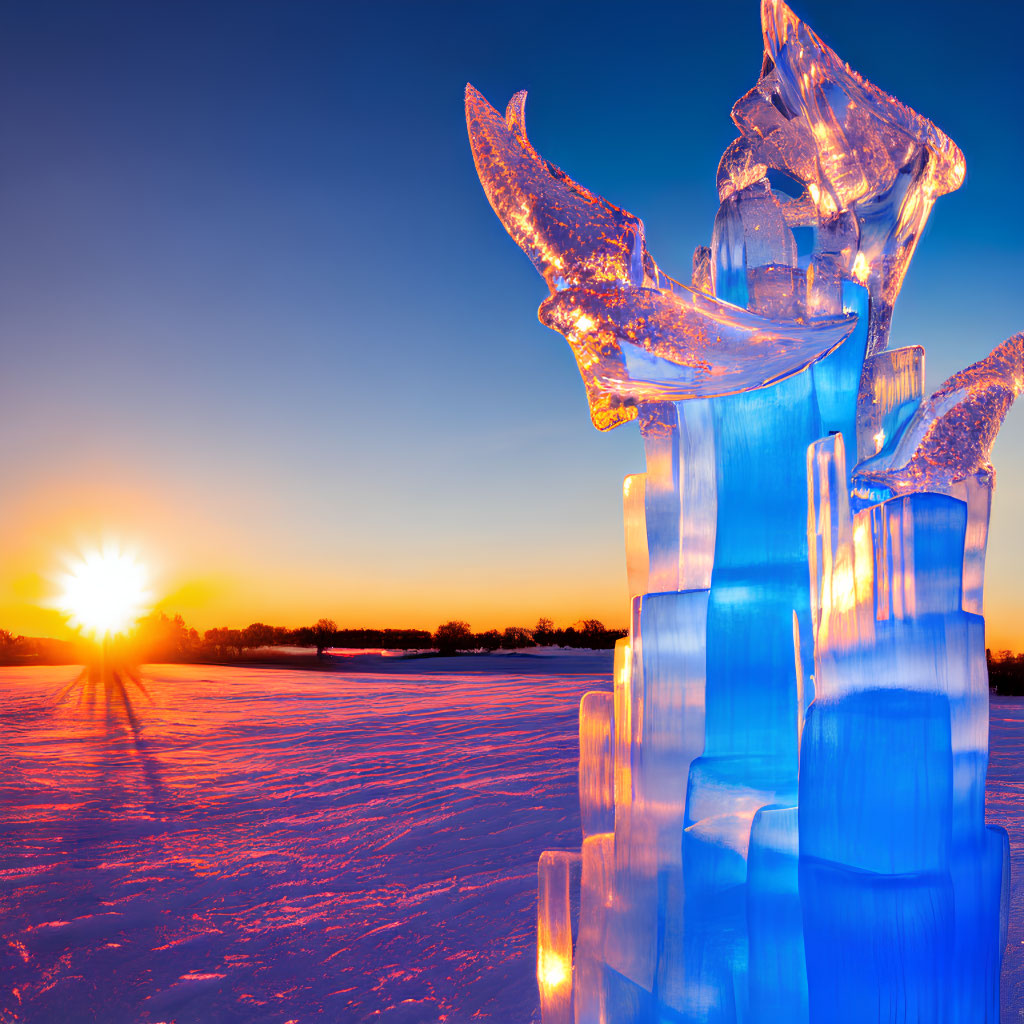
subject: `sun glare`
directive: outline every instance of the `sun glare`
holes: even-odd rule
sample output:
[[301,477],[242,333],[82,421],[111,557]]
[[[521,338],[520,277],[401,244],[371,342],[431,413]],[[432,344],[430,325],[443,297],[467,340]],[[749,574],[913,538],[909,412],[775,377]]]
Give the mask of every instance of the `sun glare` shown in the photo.
[[109,546],[101,551],[91,552],[74,561],[60,578],[63,590],[54,603],[67,617],[72,627],[98,640],[126,632],[150,609],[152,598],[148,586],[148,572],[132,555]]

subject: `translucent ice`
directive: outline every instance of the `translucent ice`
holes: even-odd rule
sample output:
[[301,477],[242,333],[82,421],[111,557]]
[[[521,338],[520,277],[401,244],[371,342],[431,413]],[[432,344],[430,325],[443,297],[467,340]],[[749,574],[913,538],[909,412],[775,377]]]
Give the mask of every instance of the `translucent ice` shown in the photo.
[[542,854],[538,865],[537,974],[543,1019],[558,1024],[571,1024],[573,1018],[572,1001],[573,930],[571,911],[571,894],[574,884],[578,885],[580,870],[580,854],[566,851],[549,851]]
[[580,751],[579,784],[582,829],[585,836],[613,831],[614,825],[614,769],[613,750],[614,730],[612,693],[596,691],[585,694],[580,704],[579,721]]
[[902,429],[895,430],[888,441],[880,433],[881,446],[877,453],[859,464],[854,475],[855,487],[885,488],[891,495],[927,490],[947,491],[953,484],[989,467],[989,452],[1008,409],[1024,387],[1024,334],[1018,334],[998,346],[988,357],[953,375],[929,398],[920,405]]
[[[780,0],[761,0],[767,72],[760,87],[784,121],[754,152],[773,168],[772,151],[783,154],[778,164],[805,184],[822,218],[847,209],[855,215],[861,232],[853,276],[868,286],[873,303],[869,353],[886,347],[890,314],[909,262],[936,197],[960,187],[965,177],[965,160],[956,145],[932,123],[854,72]],[[757,134],[757,127],[736,120],[748,141]]]
[[573,349],[587,386],[633,407],[639,402],[658,402],[730,394],[763,386],[793,375],[836,348],[852,332],[856,319],[848,314],[811,320],[792,319],[773,321],[681,285],[676,291],[624,287],[612,290],[563,288],[540,306],[540,321],[563,334]]
[[[853,317],[843,314],[805,321],[801,303],[789,303],[788,316],[774,321],[753,313],[705,292],[708,283],[703,270],[695,268],[696,290],[670,279],[658,268],[645,247],[643,222],[585,189],[539,156],[527,138],[524,117],[525,93],[515,94],[503,119],[471,85],[466,88],[467,123],[478,173],[495,213],[546,280],[552,295],[539,309],[542,322],[563,334],[573,348],[587,391],[593,422],[603,430],[635,417],[637,403],[727,394],[768,384],[798,372],[840,344],[853,328]],[[760,186],[737,214],[761,260],[795,263],[795,246],[776,199]],[[767,242],[753,244],[763,225]]]
[[[985,551],[994,477],[988,453],[1005,414],[1024,386],[1024,335],[1017,335],[925,397],[923,348],[887,349],[892,307],[934,200],[964,181],[964,157],[936,126],[855,73],[779,0],[761,0],[764,56],[758,81],[732,107],[738,133],[717,165],[718,210],[708,244],[695,247],[689,287],[663,274],[646,249],[641,220],[587,191],[537,155],[526,135],[521,92],[503,118],[469,87],[466,115],[478,173],[497,215],[549,284],[539,318],[565,336],[576,355],[595,425],[603,429],[637,418],[647,465],[624,481],[623,502],[631,615],[629,636],[616,646],[613,694],[587,693],[580,710],[581,854],[545,853],[540,863],[538,971],[543,1020],[587,1024],[995,1024],[1006,917],[1007,836],[984,825],[988,696],[982,611]],[[571,921],[577,864],[581,871],[578,926]]]

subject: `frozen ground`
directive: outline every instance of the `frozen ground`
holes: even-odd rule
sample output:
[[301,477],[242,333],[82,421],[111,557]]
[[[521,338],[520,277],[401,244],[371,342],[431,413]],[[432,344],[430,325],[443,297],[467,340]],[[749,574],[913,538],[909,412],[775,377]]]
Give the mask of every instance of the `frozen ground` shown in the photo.
[[[536,857],[542,849],[578,845],[575,715],[581,693],[610,685],[610,654],[520,655],[413,661],[360,659],[339,673],[158,665],[148,670],[152,703],[137,696],[132,714],[53,702],[74,669],[0,669],[0,1021],[55,1022],[346,1022],[523,1024],[537,1018],[533,955]],[[1024,701],[994,700],[990,816],[1010,829],[1016,877],[1024,875]],[[1024,993],[1024,892],[1015,891],[1004,990],[1004,1021],[1023,1019]]]
[[136,724],[122,715],[91,717],[85,708],[53,708],[53,698],[74,669],[0,670],[0,804],[4,823],[0,835],[0,1020],[69,1022],[374,1021],[403,1022],[529,1021],[537,1006],[532,955],[536,861],[542,848],[578,843],[574,718],[583,691],[608,684],[607,655],[567,658],[513,656],[378,662],[374,671],[341,673],[164,666],[148,669],[154,704],[135,700]]
[[1016,1024],[1024,1019],[1024,698],[992,697],[990,709],[990,761],[986,791],[986,814],[989,821],[1008,829],[1011,847],[1010,925],[1002,977],[1002,1024]]

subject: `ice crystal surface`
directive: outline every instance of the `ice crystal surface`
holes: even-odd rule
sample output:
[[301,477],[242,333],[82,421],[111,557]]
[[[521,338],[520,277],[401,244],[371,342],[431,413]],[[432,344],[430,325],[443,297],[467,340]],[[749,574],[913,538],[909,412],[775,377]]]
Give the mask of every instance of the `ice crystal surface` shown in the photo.
[[887,348],[892,308],[935,199],[963,183],[964,157],[941,129],[854,72],[780,0],[762,0],[764,55],[758,79],[731,109],[739,133],[717,165],[718,209],[707,244],[696,247],[688,286],[664,274],[646,248],[642,221],[593,194],[539,156],[526,136],[522,92],[503,117],[469,86],[466,115],[477,169],[491,206],[549,284],[539,318],[566,338],[576,356],[594,423],[602,430],[636,418],[645,447],[646,471],[626,477],[623,494],[631,629],[617,652],[614,696],[587,695],[580,711],[582,849],[545,855],[540,865],[539,984],[545,1023],[867,1024],[874,1021],[961,1024],[998,1021],[998,976],[1006,932],[1006,834],[984,823],[988,699],[982,607],[984,560],[992,489],[991,444],[1024,379],[1024,335],[1017,335],[925,397],[923,348]]

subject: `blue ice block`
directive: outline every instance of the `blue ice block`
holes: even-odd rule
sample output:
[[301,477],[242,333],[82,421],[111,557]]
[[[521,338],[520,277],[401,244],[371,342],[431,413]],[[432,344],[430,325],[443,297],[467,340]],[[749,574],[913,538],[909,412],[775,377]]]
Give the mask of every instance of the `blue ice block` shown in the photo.
[[592,421],[602,431],[638,419],[647,464],[622,486],[631,629],[616,651],[613,694],[587,694],[580,717],[580,803],[584,837],[578,938],[570,951],[565,853],[542,860],[540,933],[543,1020],[595,1024],[995,1024],[1007,912],[1008,841],[984,822],[988,705],[982,582],[994,477],[988,454],[1001,422],[1024,385],[1024,334],[1018,334],[926,395],[923,348],[887,349],[893,305],[935,199],[964,181],[964,156],[941,129],[858,75],[780,0],[762,0],[764,54],[758,79],[731,109],[738,135],[723,153],[715,179],[720,203],[709,246],[697,245],[687,283],[668,276],[652,258],[641,219],[596,195],[541,157],[526,135],[525,93],[515,94],[503,116],[468,86],[465,108],[475,163],[491,206],[548,285],[539,318],[564,336],[577,360]]

